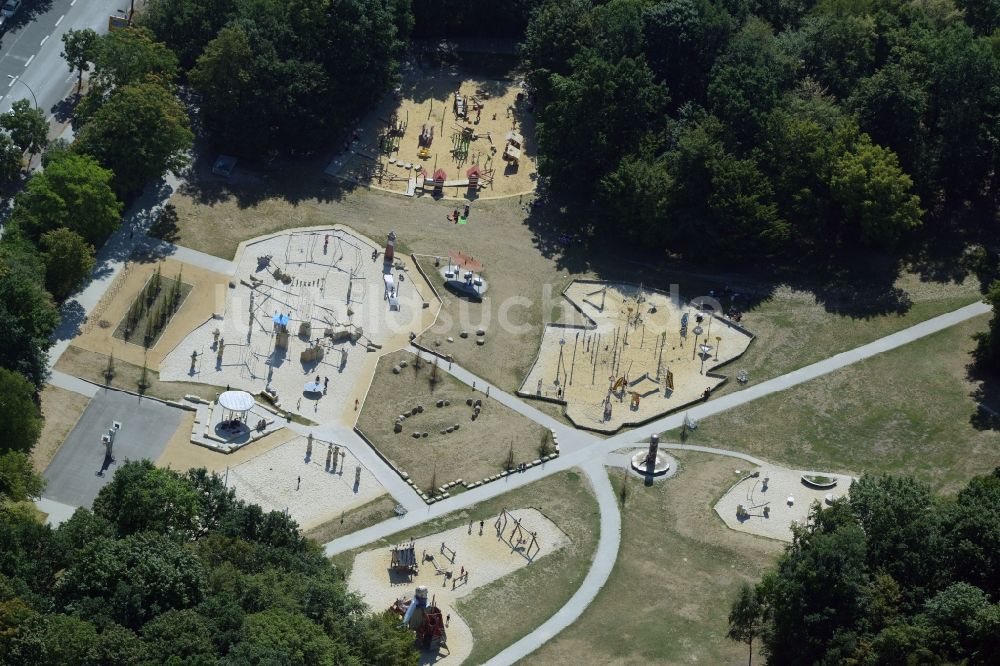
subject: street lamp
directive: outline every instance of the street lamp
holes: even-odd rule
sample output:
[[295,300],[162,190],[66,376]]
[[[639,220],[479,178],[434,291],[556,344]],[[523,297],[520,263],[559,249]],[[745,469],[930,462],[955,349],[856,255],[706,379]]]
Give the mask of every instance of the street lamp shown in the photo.
[[36,108],[40,108],[38,104],[37,99],[34,92],[30,86],[24,81],[17,76],[9,74],[6,75],[12,82],[11,86],[15,82],[19,82],[26,87],[29,91],[32,97],[32,99]]

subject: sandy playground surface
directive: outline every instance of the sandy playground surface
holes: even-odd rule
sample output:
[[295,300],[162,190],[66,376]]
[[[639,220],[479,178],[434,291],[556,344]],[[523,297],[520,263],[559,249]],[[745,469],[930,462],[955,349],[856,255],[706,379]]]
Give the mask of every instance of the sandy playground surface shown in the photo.
[[[518,95],[524,92],[521,84],[514,81],[481,78],[460,67],[453,66],[430,72],[419,70],[406,74],[400,96],[390,95],[360,123],[356,131],[357,138],[346,152],[336,157],[327,170],[331,175],[402,194],[413,188],[410,181],[432,176],[436,169],[443,169],[449,182],[466,181],[462,184],[444,187],[444,196],[457,198],[496,197],[524,194],[534,190],[537,176],[534,158],[534,122],[524,99],[518,101]],[[507,135],[511,130],[521,134],[524,140],[518,167],[514,168],[502,159]],[[477,163],[485,175],[477,195],[469,195],[466,170]],[[426,157],[419,155],[419,137],[423,131],[434,132]],[[468,102],[467,116],[461,119],[455,112],[455,92]],[[459,137],[463,128],[472,128],[474,139],[463,144]],[[473,97],[484,107],[478,112],[471,107]],[[385,136],[389,126],[397,127],[396,135]]]
[[[375,611],[389,608],[397,598],[404,596],[411,598],[416,587],[425,584],[444,614],[452,616],[447,632],[447,643],[450,651],[445,658],[451,664],[461,664],[471,652],[473,637],[468,627],[454,607],[455,600],[482,586],[501,578],[529,564],[522,547],[514,549],[508,540],[514,524],[510,520],[500,539],[491,520],[487,520],[480,537],[478,523],[472,525],[471,534],[467,525],[417,539],[414,543],[418,563],[423,553],[433,554],[438,567],[453,573],[451,578],[437,571],[433,562],[421,563],[417,575],[407,576],[393,573],[390,569],[391,556],[389,548],[380,548],[363,552],[356,556],[348,583],[350,589],[360,594]],[[537,554],[531,553],[534,561],[568,544],[570,539],[555,524],[535,509],[518,509],[508,512],[521,520],[524,529],[536,533],[540,549]],[[469,572],[467,583],[452,587],[463,567]],[[455,551],[454,562],[441,553],[442,542]]]
[[[818,502],[825,507],[827,494],[833,499],[846,496],[853,480],[851,476],[828,473],[807,472],[769,465],[758,469],[741,470],[741,480],[734,484],[715,505],[715,510],[727,525],[735,530],[790,542],[792,538],[792,523],[806,524],[812,502]],[[818,474],[838,481],[831,489],[816,489],[805,485],[801,478],[802,474]],[[737,517],[737,509],[740,504],[747,510],[747,516],[742,520]],[[757,478],[747,478],[753,472],[760,472]],[[769,515],[765,517],[764,507],[769,508]],[[768,480],[767,487],[763,483],[765,476]]]
[[[247,241],[237,253],[235,274],[214,317],[201,321],[163,360],[159,368],[161,381],[185,381],[237,388],[256,394],[270,387],[276,392],[279,406],[317,421],[336,420],[352,425],[355,417],[354,401],[363,399],[379,355],[407,346],[410,332],[419,333],[432,323],[441,305],[407,257],[397,252],[395,265],[390,271],[398,298],[398,309],[390,308],[383,279],[382,245],[339,226],[288,231]],[[278,345],[274,316],[287,316],[287,349]],[[324,392],[306,392],[303,387],[317,378],[327,386]],[[372,252],[378,250],[380,255],[373,261]],[[192,370],[192,352],[197,354]]]
[[[702,322],[696,322],[700,312],[690,305],[665,293],[622,283],[609,283],[577,280],[566,289],[564,296],[579,309],[589,321],[585,326],[546,325],[538,357],[518,392],[525,397],[539,396],[566,400],[566,416],[579,426],[611,433],[622,426],[642,422],[700,399],[705,389],[717,387],[724,379],[706,375],[714,368],[741,355],[750,344],[751,336],[730,324],[726,319],[703,314]],[[683,315],[688,317],[686,336],[680,335]],[[605,402],[610,399],[610,419],[605,419]]]
[[[238,497],[249,503],[259,504],[264,510],[286,511],[305,531],[331,519],[343,512],[364,504],[383,494],[386,490],[346,447],[339,447],[339,461],[328,466],[327,461],[328,444],[314,439],[311,457],[307,453],[307,438],[297,437],[228,469],[228,485],[235,489]],[[360,476],[356,476],[356,471],[360,466]]]

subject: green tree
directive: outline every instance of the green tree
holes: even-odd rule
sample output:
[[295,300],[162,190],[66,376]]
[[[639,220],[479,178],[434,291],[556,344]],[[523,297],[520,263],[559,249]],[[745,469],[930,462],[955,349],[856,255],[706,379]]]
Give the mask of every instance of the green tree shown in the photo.
[[45,232],[64,227],[78,234],[92,245],[99,245],[119,225],[122,206],[111,187],[112,173],[99,165],[96,160],[86,155],[66,154],[49,163],[47,168],[33,177],[23,192],[17,196],[11,216],[16,228],[33,240],[39,241]]
[[119,534],[126,535],[148,530],[163,534],[191,534],[195,526],[200,502],[199,494],[184,477],[172,470],[155,468],[149,460],[130,462],[119,466],[111,482],[103,487],[93,502],[93,512],[113,524]]
[[725,49],[714,62],[708,89],[708,108],[734,131],[736,141],[752,144],[759,132],[766,115],[778,102],[783,92],[789,89],[794,81],[799,66],[796,60],[780,48],[770,26],[759,19],[751,18],[735,33]]
[[622,155],[636,152],[645,138],[656,130],[658,113],[666,103],[668,97],[665,88],[653,80],[652,73],[642,58],[623,57],[617,62],[606,61],[592,50],[582,51],[573,61],[570,76],[553,75],[552,80],[552,99],[538,113],[537,138],[540,150],[539,171],[550,178],[554,187],[588,190],[599,176],[615,168]]
[[96,629],[90,622],[71,616],[55,613],[36,616],[19,628],[16,638],[10,643],[3,662],[12,666],[90,666],[89,655],[99,642]]
[[643,14],[646,53],[651,69],[670,91],[676,106],[692,100],[704,104],[710,71],[716,58],[725,46],[736,26],[731,16],[719,5],[708,0],[669,0],[649,6]]
[[[959,663],[968,655],[976,655],[980,643],[986,639],[987,632],[996,628],[992,626],[991,617],[992,605],[982,590],[965,582],[958,582],[944,589],[927,602],[924,611],[937,647],[936,651],[947,659]],[[992,638],[994,643],[998,640],[994,634]]]
[[56,593],[69,610],[88,617],[109,619],[128,628],[137,628],[168,610],[190,608],[200,601],[204,593],[204,569],[198,557],[176,541],[152,532],[129,535],[121,540],[100,540],[92,544],[60,577]]
[[889,63],[870,76],[858,82],[847,105],[857,113],[861,130],[870,135],[875,143],[885,146],[898,154],[903,170],[915,176],[923,189],[927,184],[927,175],[923,157],[927,150],[928,133],[927,118],[930,96],[927,82],[918,74],[902,63]]
[[118,88],[84,126],[78,136],[76,146],[78,152],[91,156],[115,174],[116,189],[123,193],[137,192],[149,179],[160,177],[168,170],[175,171],[187,164],[193,137],[184,107],[170,91],[155,83],[139,83]]
[[755,588],[745,582],[741,587],[729,615],[729,629],[726,636],[732,640],[748,644],[749,654],[748,665],[752,664],[753,642],[762,633],[765,609],[758,597]]
[[181,66],[186,69],[191,68],[204,48],[216,35],[236,14],[237,1],[233,0],[148,0],[139,19],[140,24],[148,28],[178,56]]
[[174,662],[196,664],[214,664],[216,650],[213,644],[209,625],[198,613],[191,609],[170,610],[154,618],[142,628],[142,635],[151,656],[162,663]]
[[45,485],[45,481],[41,476],[34,473],[32,462],[28,454],[22,451],[5,451],[0,454],[0,496],[14,502],[21,502],[40,497]]
[[41,431],[42,420],[38,406],[35,401],[35,391],[31,383],[18,373],[0,367],[0,423],[4,423],[4,436],[0,442],[0,450],[28,453],[32,450]]
[[[222,28],[214,39],[208,43],[189,74],[189,82],[202,98],[201,110],[220,145],[229,150],[242,146],[252,152],[262,150],[268,141],[266,129],[268,123],[266,107],[258,103],[257,76],[257,63],[246,31],[237,25]],[[234,118],[233,113],[237,110],[238,117]]]
[[1000,280],[996,280],[990,284],[984,300],[993,307],[993,314],[987,331],[978,333],[974,336],[978,344],[974,352],[974,356],[978,365],[989,372],[1000,375]]
[[876,20],[873,16],[852,14],[840,15],[821,13],[806,17],[800,30],[785,36],[786,47],[802,60],[805,71],[838,98],[847,97],[861,78],[871,75],[875,69],[875,50],[878,37]]
[[326,635],[320,627],[299,613],[278,609],[270,609],[247,616],[242,633],[242,639],[234,648],[231,656],[239,663],[280,663],[289,666],[332,666],[338,663],[337,653],[343,651],[341,647]]
[[62,227],[42,235],[41,240],[46,272],[46,287],[57,300],[64,300],[88,277],[95,264],[95,248],[78,234],[68,229]]
[[103,626],[96,645],[91,649],[90,656],[92,663],[102,666],[133,666],[137,664],[143,664],[149,656],[146,646],[135,633],[117,624],[111,623]]
[[589,0],[568,0],[560,3],[551,2],[543,4],[533,17],[526,31],[522,54],[533,87],[537,90],[543,103],[549,99],[549,79],[553,74],[566,75],[571,71],[570,62],[581,45],[589,43],[592,30],[589,14],[593,3]]
[[772,663],[842,663],[855,649],[858,629],[864,616],[865,594],[870,580],[866,564],[866,540],[864,532],[857,526],[848,524],[831,530],[805,534],[800,532],[792,546],[780,560],[776,572],[765,578],[760,589],[773,618],[770,629],[762,635]]
[[78,89],[82,91],[82,79],[84,72],[89,71],[91,61],[94,56],[94,50],[99,38],[97,33],[88,27],[84,29],[69,29],[62,35],[63,49],[61,55],[67,62],[72,71],[78,71]]
[[912,179],[900,169],[897,157],[892,151],[872,143],[868,135],[861,135],[860,142],[833,162],[830,185],[833,198],[839,205],[849,226],[859,231],[862,242],[877,247],[892,247],[909,232],[920,226],[923,213],[918,196],[912,193]]
[[47,138],[49,126],[41,109],[33,107],[27,99],[22,99],[14,102],[10,111],[0,115],[0,126],[8,132],[14,144],[23,152],[27,152],[32,156],[40,152],[47,143]]
[[[996,576],[1000,568],[1000,467],[991,474],[974,478],[955,496],[955,501],[946,505],[942,519],[943,533],[946,544],[943,551],[953,578],[966,581],[980,588],[994,599],[1000,599],[1000,577]],[[998,316],[994,313],[994,322]]]
[[176,77],[178,64],[176,55],[164,44],[156,41],[152,32],[144,27],[136,26],[113,31],[99,37],[92,49],[92,58],[94,65],[93,84],[103,92],[109,92],[116,88],[144,82],[153,79],[165,84],[171,82]]
[[5,133],[0,133],[0,181],[12,182],[18,179],[21,174],[23,163],[23,152],[15,145],[10,136]]
[[913,607],[922,603],[928,591],[934,588],[944,576],[946,569],[943,560],[944,543],[941,533],[941,517],[930,489],[927,484],[910,477],[900,477],[883,474],[877,476],[867,475],[852,484],[850,498],[851,509],[868,538],[867,543],[869,568],[873,571],[881,571],[889,575],[903,587],[906,601]]
[[977,35],[987,36],[995,33],[1000,26],[1000,0],[956,0],[955,4],[964,11],[966,20],[975,31]]

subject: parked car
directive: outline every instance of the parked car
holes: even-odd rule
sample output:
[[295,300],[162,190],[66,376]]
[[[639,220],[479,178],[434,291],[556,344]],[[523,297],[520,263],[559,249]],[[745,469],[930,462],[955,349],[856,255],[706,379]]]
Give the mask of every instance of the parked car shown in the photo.
[[0,10],[0,29],[5,29],[9,24],[11,20],[20,9],[22,4],[22,0],[6,0],[6,1]]

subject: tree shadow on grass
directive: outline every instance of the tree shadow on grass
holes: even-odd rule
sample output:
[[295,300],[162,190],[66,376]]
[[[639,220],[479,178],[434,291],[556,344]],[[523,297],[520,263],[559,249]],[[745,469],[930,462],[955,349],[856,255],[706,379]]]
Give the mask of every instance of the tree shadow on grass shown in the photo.
[[229,178],[213,174],[212,169],[218,154],[202,152],[196,156],[186,175],[186,182],[180,187],[180,193],[191,197],[196,203],[208,206],[233,200],[239,208],[251,208],[268,199],[281,199],[293,204],[314,200],[326,203],[341,200],[358,186],[323,173],[333,156],[300,156],[274,157],[262,159],[240,159]]
[[970,395],[975,402],[977,408],[970,418],[970,424],[977,430],[1000,430],[1000,377],[982,369],[973,361],[967,367],[967,375],[969,380],[977,384],[976,388]]
[[[857,319],[904,314],[913,306],[909,294],[895,284],[907,263],[900,253],[860,253],[822,258],[813,257],[781,266],[769,261],[734,261],[709,258],[693,260],[626,239],[623,234],[597,230],[587,204],[542,193],[524,197],[522,204],[526,217],[524,223],[533,232],[533,244],[542,255],[555,261],[559,269],[575,274],[592,273],[600,280],[635,282],[666,291],[676,282],[684,299],[715,295],[726,312],[732,307],[740,311],[750,310],[771,297],[779,286],[786,285],[796,290],[808,292],[828,312]],[[954,273],[947,276],[939,275],[934,279],[957,280],[964,276]]]

